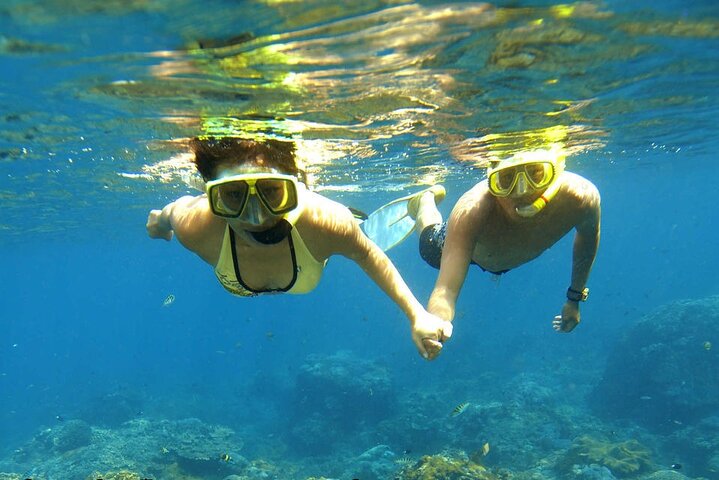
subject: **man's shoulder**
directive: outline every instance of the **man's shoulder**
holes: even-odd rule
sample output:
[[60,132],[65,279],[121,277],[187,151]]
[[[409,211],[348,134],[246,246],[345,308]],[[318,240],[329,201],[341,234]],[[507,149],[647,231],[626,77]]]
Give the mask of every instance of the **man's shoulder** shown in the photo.
[[593,228],[597,225],[601,215],[601,200],[599,192],[596,186],[589,180],[579,175],[569,172],[564,172],[564,184],[560,194],[555,197],[554,203],[557,203],[564,215],[571,219],[575,225],[587,225]]
[[598,203],[600,199],[599,189],[588,179],[582,176],[572,172],[566,171],[562,173],[564,190],[567,194],[582,202]]
[[472,187],[460,196],[457,205],[461,205],[465,208],[479,208],[481,204],[492,197],[492,196],[488,188],[487,181],[484,180],[477,183]]
[[486,222],[491,222],[496,206],[496,198],[489,192],[486,180],[478,183],[463,194],[454,206],[450,218],[450,223],[457,223],[454,227],[466,231],[472,232],[477,230],[478,226]]

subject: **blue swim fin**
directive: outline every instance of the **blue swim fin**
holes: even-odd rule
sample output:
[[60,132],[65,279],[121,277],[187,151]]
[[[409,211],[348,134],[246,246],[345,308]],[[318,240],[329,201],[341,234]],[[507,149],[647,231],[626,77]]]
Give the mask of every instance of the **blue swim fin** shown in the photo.
[[361,227],[366,235],[384,251],[388,251],[395,246],[401,243],[415,231],[415,220],[409,215],[409,204],[412,199],[416,198],[435,187],[431,187],[407,196],[396,199],[382,206],[368,215],[367,219],[362,222]]

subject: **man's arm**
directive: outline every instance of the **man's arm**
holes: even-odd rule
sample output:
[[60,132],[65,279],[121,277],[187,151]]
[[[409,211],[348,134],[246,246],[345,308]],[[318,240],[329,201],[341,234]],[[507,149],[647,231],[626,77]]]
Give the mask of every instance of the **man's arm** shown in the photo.
[[583,223],[577,226],[577,230],[574,241],[573,248],[573,256],[571,282],[570,289],[581,292],[586,287],[591,269],[597,254],[600,238],[600,209],[598,201],[596,207],[592,209]]
[[448,223],[446,236],[442,254],[439,274],[428,304],[428,311],[447,321],[452,321],[454,317],[456,302],[466,277],[476,241],[475,226],[477,212],[472,190],[460,200],[451,213]]
[[[580,296],[587,284],[591,269],[597,254],[600,238],[601,211],[599,191],[591,184],[584,193],[583,204],[584,212],[580,221],[577,225],[573,248],[572,274],[569,288]],[[566,333],[571,331],[580,323],[579,301],[567,299],[563,307],[561,315],[556,317],[553,323],[555,330]]]
[[412,340],[422,356],[427,359],[433,359],[438,355],[442,347],[442,342],[448,339],[451,335],[451,324],[429,314],[415,297],[397,269],[386,254],[363,233],[350,213],[348,211],[346,217],[335,224],[343,227],[336,228],[337,238],[336,252],[356,262],[393,302],[398,305],[410,321],[412,332]]

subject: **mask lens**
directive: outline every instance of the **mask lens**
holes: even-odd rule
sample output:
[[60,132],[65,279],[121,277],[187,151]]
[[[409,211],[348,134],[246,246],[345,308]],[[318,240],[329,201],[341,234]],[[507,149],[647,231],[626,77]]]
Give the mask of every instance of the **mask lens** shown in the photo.
[[298,203],[296,186],[291,180],[285,179],[268,178],[266,179],[258,179],[255,186],[258,194],[268,209],[274,214],[280,214],[285,213],[295,208]]
[[243,181],[237,181],[225,184],[217,185],[210,190],[209,196],[213,212],[220,216],[233,217],[237,217],[242,211],[247,201],[249,190],[247,183]]
[[505,190],[511,189],[513,185],[514,181],[516,177],[516,169],[512,168],[508,168],[497,172],[497,184],[500,189]]
[[536,188],[541,188],[551,183],[554,177],[554,169],[551,163],[543,162],[539,163],[535,163],[526,165],[525,170],[527,177],[530,182]]
[[514,186],[515,182],[516,182],[517,172],[516,168],[511,167],[499,170],[492,173],[489,178],[489,187],[493,194],[500,196],[505,196],[509,194]]

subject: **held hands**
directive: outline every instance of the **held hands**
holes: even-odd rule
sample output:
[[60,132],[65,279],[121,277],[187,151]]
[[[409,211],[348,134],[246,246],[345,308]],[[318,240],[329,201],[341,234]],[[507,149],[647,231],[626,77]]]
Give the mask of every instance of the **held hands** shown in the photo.
[[451,337],[453,328],[451,323],[427,312],[423,311],[414,321],[412,327],[412,339],[420,354],[424,358],[428,360],[433,360],[440,354],[444,342]]
[[580,315],[578,302],[568,300],[563,307],[561,315],[556,316],[553,322],[553,327],[557,332],[564,333],[570,333],[580,322]]
[[162,210],[151,210],[148,216],[146,227],[148,235],[154,239],[163,239],[170,241],[173,236],[173,232],[169,223],[162,215]]

